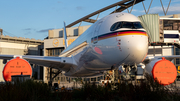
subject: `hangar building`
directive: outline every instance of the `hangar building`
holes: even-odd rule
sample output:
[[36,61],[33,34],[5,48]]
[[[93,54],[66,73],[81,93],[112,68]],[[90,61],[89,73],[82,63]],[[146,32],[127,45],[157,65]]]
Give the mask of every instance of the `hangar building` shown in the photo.
[[[49,34],[48,39],[45,39],[44,42],[44,56],[59,56],[59,55],[64,49],[65,45],[63,35],[63,29],[52,29],[54,30],[49,30]],[[76,27],[66,28],[67,34],[67,40],[69,46],[79,35],[80,35],[90,27],[91,26],[78,26],[80,27]],[[48,82],[53,75],[56,75],[54,74],[51,75],[50,71],[51,72],[55,72],[58,70],[54,69],[52,69],[47,67],[45,68],[44,69],[44,82],[48,83]],[[69,79],[71,82],[72,78],[64,77],[63,72],[61,73],[52,81],[56,82],[60,81],[61,82],[67,82]]]
[[[26,38],[18,37],[14,37],[6,36],[2,35],[2,31],[1,33],[0,38],[0,54],[13,55],[39,55],[43,56],[43,50],[44,42],[42,40],[38,40]],[[32,73],[33,78],[41,80],[43,80],[43,67],[38,67],[37,65],[33,65],[31,64],[32,69],[33,73],[33,75]],[[4,80],[2,72],[4,67],[3,60],[0,60],[0,82],[4,82]]]

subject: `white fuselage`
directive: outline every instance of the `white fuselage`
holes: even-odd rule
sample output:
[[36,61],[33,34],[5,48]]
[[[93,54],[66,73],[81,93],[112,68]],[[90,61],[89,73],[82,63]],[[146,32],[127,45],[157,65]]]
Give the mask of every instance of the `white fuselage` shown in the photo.
[[[132,22],[140,22],[138,18],[131,14],[125,13],[115,13],[110,15],[109,15],[99,20],[95,23],[80,36],[66,49],[62,52],[61,57],[64,54],[69,52],[69,57],[70,56],[74,56],[73,57],[78,66],[73,67],[64,74],[67,76],[82,76],[80,77],[92,76],[97,75],[106,70],[109,70],[113,68],[111,67],[117,67],[120,65],[133,65],[138,64],[143,61],[144,57],[145,58],[148,51],[148,37],[146,33],[144,28],[139,27],[134,27],[130,28],[128,24],[133,23],[131,24],[136,24]],[[77,47],[83,43],[87,43],[85,46],[78,48],[78,50],[74,52],[70,52],[73,49]],[[116,27],[118,26],[119,23],[123,23],[121,27],[121,28]],[[124,25],[127,24],[126,26]]]

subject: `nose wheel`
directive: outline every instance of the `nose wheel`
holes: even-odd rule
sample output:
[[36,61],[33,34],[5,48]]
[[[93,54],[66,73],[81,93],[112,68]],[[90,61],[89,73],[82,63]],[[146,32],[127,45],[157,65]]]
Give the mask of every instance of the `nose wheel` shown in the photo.
[[137,70],[137,66],[135,65],[126,65],[122,66],[123,70],[126,74],[134,74]]
[[137,71],[137,65],[125,65],[121,67],[123,68],[122,69],[124,73],[124,79],[128,80],[131,79],[131,75],[135,75]]

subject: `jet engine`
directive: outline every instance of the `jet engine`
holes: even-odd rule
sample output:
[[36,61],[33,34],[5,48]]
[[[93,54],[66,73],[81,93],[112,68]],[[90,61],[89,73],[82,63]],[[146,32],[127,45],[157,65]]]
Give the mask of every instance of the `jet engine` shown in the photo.
[[154,79],[158,79],[156,80],[160,83],[158,84],[164,85],[168,85],[174,82],[177,76],[177,71],[175,66],[171,61],[167,60],[163,57],[161,58],[163,59],[154,60],[147,64],[145,70],[148,74],[152,75]]
[[9,60],[4,67],[3,72],[3,76],[5,81],[11,81],[11,76],[20,75],[29,75],[31,78],[32,74],[32,70],[31,66],[28,61],[25,60],[19,57],[16,57],[16,58]]

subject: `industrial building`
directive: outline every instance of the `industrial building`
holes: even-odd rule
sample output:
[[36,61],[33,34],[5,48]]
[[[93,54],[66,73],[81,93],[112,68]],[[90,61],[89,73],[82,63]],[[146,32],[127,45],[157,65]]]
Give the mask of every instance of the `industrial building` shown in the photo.
[[[2,32],[4,31],[1,28],[0,43],[0,54],[13,55],[36,55],[43,56],[44,41],[40,40],[31,39],[27,38],[17,37],[4,36]],[[33,72],[32,77],[35,79],[43,80],[43,67],[41,66],[39,66],[31,64],[31,65]],[[3,60],[0,60],[0,82],[4,82],[4,80],[2,72],[5,64],[4,65],[5,61],[3,64]]]

